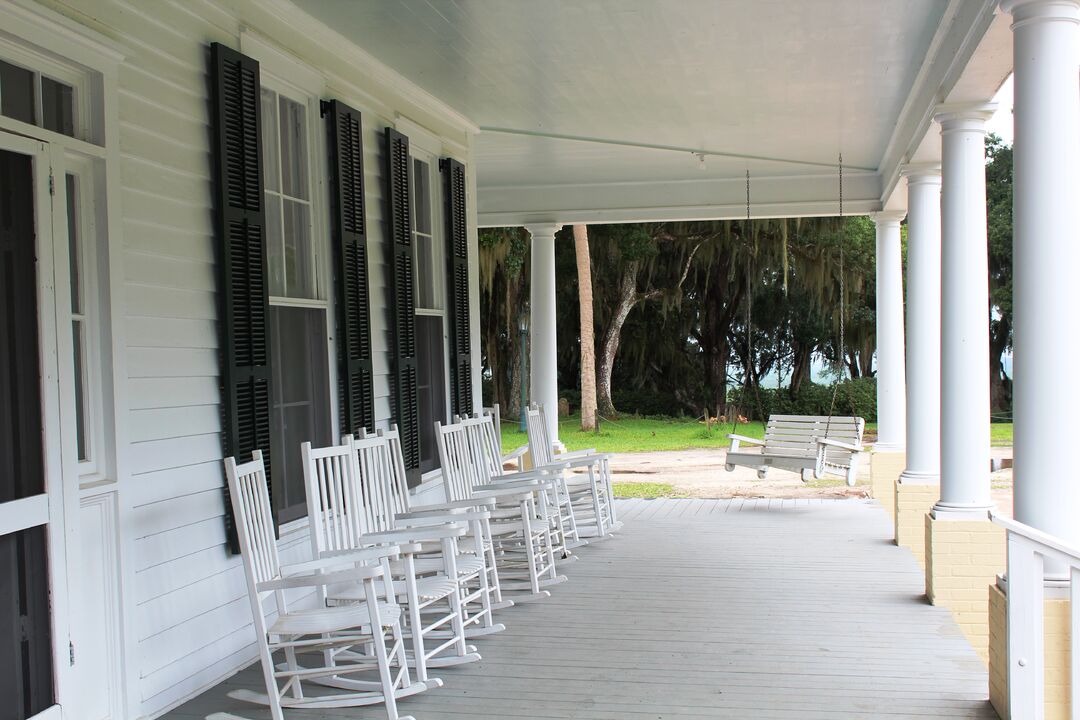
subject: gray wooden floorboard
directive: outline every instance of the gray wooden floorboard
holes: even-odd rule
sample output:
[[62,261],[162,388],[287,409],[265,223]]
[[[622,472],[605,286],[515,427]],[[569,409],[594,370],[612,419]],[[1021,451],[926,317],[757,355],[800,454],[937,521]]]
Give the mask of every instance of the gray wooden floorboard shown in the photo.
[[[401,702],[398,709],[421,720],[514,719],[661,720],[883,718],[996,718],[987,702],[987,670],[960,633],[946,609],[929,606],[922,595],[923,575],[909,553],[889,543],[890,527],[879,507],[866,500],[776,501],[737,498],[717,501],[667,499],[618,501],[625,527],[615,538],[579,548],[580,561],[563,566],[569,582],[552,588],[552,598],[502,611],[506,632],[476,642],[484,660],[471,665],[433,671],[447,686]],[[257,720],[270,717],[264,710],[228,698],[225,692],[242,686],[261,690],[258,667],[250,667],[165,716],[173,720],[192,720],[220,710]],[[287,718],[337,720],[385,717],[380,708],[286,712]]]

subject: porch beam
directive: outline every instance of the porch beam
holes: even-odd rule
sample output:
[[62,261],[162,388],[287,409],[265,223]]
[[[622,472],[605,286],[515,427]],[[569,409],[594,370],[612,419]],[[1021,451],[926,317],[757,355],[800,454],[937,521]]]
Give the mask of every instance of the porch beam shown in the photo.
[[987,319],[988,277],[987,227],[985,203],[985,147],[986,125],[996,106],[987,103],[941,106],[935,119],[941,125],[942,147],[941,428],[941,493],[932,513],[935,517],[954,516],[984,519],[991,505],[989,467],[990,450],[989,335]]
[[544,404],[550,435],[554,443],[558,441],[558,390],[557,386],[555,236],[562,224],[546,223],[526,226],[531,238],[530,277],[530,401]]
[[877,405],[878,439],[874,446],[875,452],[901,453],[905,449],[905,388],[903,284],[901,254],[901,223],[906,213],[902,211],[878,212],[872,216],[876,227],[876,267]]
[[1080,185],[1080,137],[1080,97],[1077,92],[1077,68],[1080,61],[1080,4],[1075,0],[1005,0],[1001,8],[1012,15],[1014,76],[1014,415],[1015,428],[1014,518],[1074,546],[1080,545],[1080,484],[1075,482],[1076,454],[1073,444],[1080,435],[1080,387],[1061,378],[1061,360],[1080,354],[1080,337],[1070,329],[1080,296],[1074,271],[1080,262],[1080,240],[1077,236],[1075,204]]

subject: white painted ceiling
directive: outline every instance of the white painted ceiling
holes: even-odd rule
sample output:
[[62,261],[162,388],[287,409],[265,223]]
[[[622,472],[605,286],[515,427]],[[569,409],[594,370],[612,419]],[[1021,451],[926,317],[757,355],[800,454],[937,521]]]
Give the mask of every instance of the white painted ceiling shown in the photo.
[[[963,0],[393,0],[295,0],[302,8],[481,127],[476,156],[479,188],[539,187],[568,182],[580,184],[734,178],[744,175],[786,177],[832,173],[840,152],[849,168],[877,171],[944,14]],[[702,170],[690,150],[712,151]],[[683,151],[642,148],[636,145],[667,145]]]

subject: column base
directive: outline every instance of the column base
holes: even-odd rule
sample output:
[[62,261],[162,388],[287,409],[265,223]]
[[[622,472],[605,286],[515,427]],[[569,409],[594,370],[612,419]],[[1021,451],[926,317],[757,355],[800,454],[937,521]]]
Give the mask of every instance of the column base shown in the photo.
[[[1046,681],[1044,688],[1044,710],[1046,720],[1069,720],[1071,711],[1069,679],[1070,675],[1070,604],[1067,596],[1055,597],[1047,596],[1044,601],[1044,669]],[[1009,720],[1009,708],[1007,650],[1007,596],[996,582],[989,587],[989,691],[991,704],[1003,720]]]
[[931,604],[948,607],[961,630],[984,662],[988,660],[989,632],[989,611],[986,599],[986,588],[995,581],[998,573],[1004,572],[1006,563],[1006,541],[1004,529],[991,523],[984,515],[982,519],[975,519],[975,515],[954,517],[947,513],[940,513],[935,510],[925,515],[925,554],[926,594]]
[[926,516],[941,495],[938,475],[925,475],[904,471],[895,483],[895,495],[894,536],[896,544],[911,551],[920,565],[925,569]]
[[906,465],[906,456],[902,450],[886,452],[875,449],[870,456],[871,494],[882,506],[889,518],[895,521],[895,483]]

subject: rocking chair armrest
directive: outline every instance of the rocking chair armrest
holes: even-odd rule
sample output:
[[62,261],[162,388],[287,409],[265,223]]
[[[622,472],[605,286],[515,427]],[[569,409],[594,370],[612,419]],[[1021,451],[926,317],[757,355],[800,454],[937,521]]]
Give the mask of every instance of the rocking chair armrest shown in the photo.
[[408,513],[398,514],[398,518],[421,517],[428,513],[441,514],[458,511],[467,512],[475,510],[481,511],[494,505],[494,501],[486,500],[482,498],[464,500],[413,506]]
[[728,434],[727,437],[730,440],[737,441],[741,443],[745,443],[760,446],[765,446],[765,441],[737,434]]
[[503,463],[518,461],[529,449],[528,445],[523,445],[516,448],[510,452],[502,455],[501,459]]
[[[303,587],[317,587],[340,583],[353,583],[369,579],[376,579],[382,577],[383,569],[381,565],[355,566],[348,569],[325,573],[309,573],[284,577],[258,583],[255,588],[260,592]],[[338,565],[342,564],[339,560]]]
[[[467,533],[467,529],[463,524],[455,523],[442,523],[444,524],[416,527],[408,527],[375,533],[366,533],[361,536],[361,541],[409,543],[415,543],[461,537]],[[402,545],[402,552],[407,553],[406,545]]]
[[395,559],[400,553],[400,548],[398,544],[388,544],[383,546],[328,553],[323,553],[319,558],[303,562],[281,565],[279,571],[283,578],[313,573],[378,560],[385,558]]
[[864,452],[864,446],[843,442],[828,438],[817,438],[816,441],[819,445],[834,447],[855,452]]
[[489,519],[491,514],[488,510],[478,511],[458,512],[441,514],[435,511],[415,514],[395,514],[395,524],[397,528],[426,527],[442,524],[467,524],[475,521]]
[[561,455],[556,457],[553,464],[542,466],[542,469],[554,468],[565,469],[570,469],[591,466],[610,459],[610,454],[604,453],[563,459]]
[[478,485],[473,487],[473,492],[475,496],[485,498],[492,498],[498,500],[511,500],[522,499],[532,496],[533,492],[540,487],[538,483],[531,483],[510,487],[503,487],[487,485]]
[[556,454],[554,457],[555,461],[562,460],[574,460],[587,457],[596,457],[607,454],[598,453],[595,448],[572,451],[568,451]]
[[544,467],[523,471],[511,472],[489,477],[489,484],[496,484],[538,481],[542,483],[551,481],[555,479],[552,473],[561,471],[561,468],[553,466],[542,466]]

